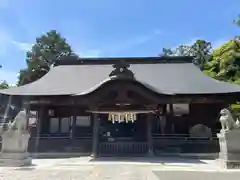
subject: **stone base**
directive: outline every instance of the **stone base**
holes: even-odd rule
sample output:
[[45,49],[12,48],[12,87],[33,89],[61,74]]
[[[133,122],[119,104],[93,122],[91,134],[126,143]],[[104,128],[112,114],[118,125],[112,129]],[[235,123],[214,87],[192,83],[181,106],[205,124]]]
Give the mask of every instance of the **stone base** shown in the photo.
[[17,167],[24,166],[28,166],[32,164],[32,159],[29,155],[28,153],[1,153],[0,156],[0,166]]
[[217,134],[219,139],[220,151],[219,156],[219,160],[221,167],[228,169],[240,169],[240,145],[239,141],[240,133],[240,129],[234,129],[228,132],[221,132],[218,134]]
[[240,161],[226,161],[221,159],[217,160],[219,161],[220,165],[221,168],[228,169],[240,169]]
[[0,166],[16,166],[16,167],[20,166],[24,166],[31,165],[31,162],[32,160],[27,152],[29,137],[30,139],[30,135],[28,132],[14,131],[7,131],[2,133],[2,147],[0,157]]

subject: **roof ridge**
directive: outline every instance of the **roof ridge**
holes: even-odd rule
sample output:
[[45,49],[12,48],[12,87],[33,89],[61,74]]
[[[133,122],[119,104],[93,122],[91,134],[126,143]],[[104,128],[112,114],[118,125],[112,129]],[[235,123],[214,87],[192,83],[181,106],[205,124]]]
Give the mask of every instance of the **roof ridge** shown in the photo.
[[136,64],[154,64],[183,63],[192,63],[193,59],[193,57],[189,56],[166,56],[146,57],[109,57],[89,58],[77,58],[74,56],[70,56],[66,57],[63,57],[54,64],[54,66],[67,65],[109,65],[121,63]]

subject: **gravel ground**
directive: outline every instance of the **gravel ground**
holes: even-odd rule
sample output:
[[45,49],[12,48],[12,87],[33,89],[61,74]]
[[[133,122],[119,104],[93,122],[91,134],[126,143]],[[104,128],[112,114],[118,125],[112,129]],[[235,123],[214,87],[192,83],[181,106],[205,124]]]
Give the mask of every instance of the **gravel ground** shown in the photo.
[[27,168],[9,169],[5,169],[0,172],[0,179],[3,180],[97,180],[150,180],[148,179],[155,180],[150,176],[155,176],[151,172],[146,170],[145,168],[132,166],[112,165],[114,166],[104,165],[95,165],[97,166],[87,167],[82,166],[80,167],[59,167],[45,168],[35,169]]
[[158,171],[154,171],[154,173],[159,179],[160,180],[239,180],[240,178],[240,172],[206,172],[188,171]]
[[176,180],[215,180],[213,179],[222,180],[227,180],[229,179],[234,180],[240,179],[240,170],[236,170],[230,171],[222,170],[215,166],[214,161],[208,161],[190,160],[162,159],[162,162],[159,161],[150,163],[142,162],[133,159],[127,162],[113,159],[105,159],[101,161],[90,162],[88,158],[72,158],[70,159],[38,159],[33,161],[35,165],[30,167],[14,168],[0,167],[0,180]]

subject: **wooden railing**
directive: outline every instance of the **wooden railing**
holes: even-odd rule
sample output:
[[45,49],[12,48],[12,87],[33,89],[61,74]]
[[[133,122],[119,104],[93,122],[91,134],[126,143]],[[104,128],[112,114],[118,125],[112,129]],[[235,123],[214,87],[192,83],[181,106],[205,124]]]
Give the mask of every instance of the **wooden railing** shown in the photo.
[[99,154],[104,156],[121,155],[135,155],[133,156],[139,155],[143,155],[147,153],[148,151],[148,144],[145,142],[101,142],[99,145]]
[[68,136],[60,136],[41,135],[41,137],[31,137],[30,141],[29,142],[29,152],[75,152],[90,153],[92,149],[92,137],[87,136],[83,137],[76,137],[72,138]]
[[[157,154],[167,153],[169,154],[176,153],[174,154],[183,153],[218,153],[219,151],[219,145],[217,137],[205,138],[197,138],[189,137],[189,135],[179,134],[172,134],[168,135],[166,134],[163,136],[156,136],[156,135],[152,137],[153,143],[153,149],[156,155]],[[99,152],[100,154],[105,156],[106,155],[138,155],[142,154],[143,155],[147,153],[148,149],[148,143],[146,142],[138,142],[131,138],[127,139],[125,137],[124,141],[120,138],[118,138],[111,142],[100,142],[99,145]]]
[[153,136],[153,143],[154,149],[156,153],[215,153],[219,152],[219,145],[218,138],[214,135],[210,138],[205,138],[189,137],[189,135],[182,135],[184,134],[178,135],[174,135],[170,134],[172,135],[157,136]]
[[[40,138],[44,139],[42,138],[50,138],[48,139],[57,138],[70,138],[68,139],[75,138],[73,139],[80,138],[91,138],[92,136],[92,134],[87,134],[83,136],[76,136],[72,137],[68,134],[42,134],[41,133]],[[39,136],[35,135],[33,136],[30,137],[32,138],[36,138]]]
[[[180,134],[171,134],[159,135],[153,134],[152,138],[153,142],[153,149],[156,154],[167,153],[219,153],[219,143],[216,135],[211,138],[193,138],[188,135]],[[91,153],[92,149],[92,136],[90,135],[82,137],[69,137],[69,135],[64,136],[59,134],[54,136],[46,134],[39,137],[31,137],[29,143],[29,152],[76,152]],[[112,142],[99,142],[99,146],[98,148],[99,154],[106,155],[133,155],[146,154],[148,150],[148,146],[147,142],[137,141],[132,138],[119,138]],[[1,141],[0,146],[1,148]]]
[[[187,135],[179,134],[181,135],[176,134],[166,135],[162,136],[153,136],[153,148],[156,153],[206,153],[219,152],[219,145],[217,137],[207,138],[192,138]],[[37,137],[31,137],[29,144],[29,152],[46,152],[50,151],[55,152],[86,152],[90,153],[92,149],[92,136],[76,137],[72,138],[68,136],[64,136],[56,135],[58,136],[42,135],[37,141]],[[123,139],[119,138],[112,142],[99,142],[99,146],[98,149],[100,154],[143,154],[147,152],[147,142],[138,142],[131,138],[127,139],[125,138]]]

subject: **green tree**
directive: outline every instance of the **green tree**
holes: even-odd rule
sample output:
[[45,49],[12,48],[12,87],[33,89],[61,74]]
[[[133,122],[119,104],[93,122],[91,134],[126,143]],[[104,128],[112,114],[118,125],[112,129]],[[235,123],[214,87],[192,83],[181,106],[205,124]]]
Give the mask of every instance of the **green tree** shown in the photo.
[[0,89],[5,89],[9,88],[9,85],[8,84],[5,80],[1,82],[0,85]]
[[166,56],[190,56],[190,48],[192,47],[185,45],[179,45],[178,47],[174,48],[170,49],[172,48],[163,48],[162,53],[161,55]]
[[176,48],[172,49],[163,48],[163,54],[161,55],[168,56],[193,56],[194,58],[193,62],[201,68],[203,68],[205,63],[207,63],[211,57],[211,55],[212,47],[210,42],[203,40],[196,40],[193,44],[187,45],[181,45]]
[[190,53],[193,57],[194,55],[194,63],[199,66],[199,67],[203,69],[205,64],[209,61],[210,61],[212,57],[211,58],[212,47],[211,42],[210,42],[203,40],[196,40],[196,42],[192,45],[191,45],[190,49]]
[[[6,82],[5,80],[1,82],[0,85],[0,89],[4,89],[9,88],[9,86],[7,82],[7,80]],[[0,70],[2,67],[2,65],[0,65]]]
[[212,59],[205,66],[205,70],[204,72],[208,75],[216,79],[224,81],[232,82],[240,85],[240,40],[237,36],[236,38],[232,39],[213,51],[212,55]]
[[55,30],[51,30],[40,37],[36,38],[36,43],[32,46],[31,50],[27,52],[26,56],[26,60],[27,68],[20,70],[18,82],[18,85],[23,85],[37,80],[43,76],[49,71],[51,67],[60,57],[64,56],[68,56],[72,55],[76,56],[70,46],[66,41],[66,39],[62,37],[60,33],[59,33]]

